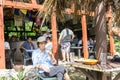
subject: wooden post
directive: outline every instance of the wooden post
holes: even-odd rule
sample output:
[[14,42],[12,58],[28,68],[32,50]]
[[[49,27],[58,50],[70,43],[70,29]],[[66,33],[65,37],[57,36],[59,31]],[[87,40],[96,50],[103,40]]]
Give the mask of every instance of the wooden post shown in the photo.
[[111,55],[114,55],[115,51],[115,48],[113,35],[111,28],[111,17],[109,17],[108,20],[108,25],[109,31],[110,43],[110,51]]
[[88,58],[88,50],[87,37],[87,31],[86,20],[86,16],[87,15],[83,14],[81,20],[82,26],[82,30],[83,42],[83,46],[84,58]]
[[54,12],[51,16],[51,20],[52,32],[52,39],[53,49],[53,53],[56,59],[57,61],[58,59],[58,51],[57,53],[58,49],[58,45],[57,38],[57,34],[56,21],[56,14]]
[[3,1],[2,3],[3,0],[1,0],[0,3],[0,62],[1,66],[0,64],[0,69],[5,69],[5,55],[4,42],[4,26],[3,13],[3,4],[2,6]]
[[110,40],[110,44],[109,48],[110,46],[110,51],[111,55],[114,55],[115,51],[115,48],[113,35],[111,28],[111,22],[112,24],[111,18],[112,14],[111,13],[111,7],[109,2],[108,5],[108,10],[107,14],[108,22],[108,27]]

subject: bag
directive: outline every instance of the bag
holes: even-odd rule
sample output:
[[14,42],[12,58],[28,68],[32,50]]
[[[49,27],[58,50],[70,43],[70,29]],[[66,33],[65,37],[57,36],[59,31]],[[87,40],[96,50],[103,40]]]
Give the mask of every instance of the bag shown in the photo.
[[117,55],[115,55],[111,61],[114,62],[119,62],[120,64],[120,57]]
[[68,29],[66,29],[66,31],[67,35],[63,38],[61,42],[71,42],[72,40],[72,38],[70,37],[72,37],[69,33]]

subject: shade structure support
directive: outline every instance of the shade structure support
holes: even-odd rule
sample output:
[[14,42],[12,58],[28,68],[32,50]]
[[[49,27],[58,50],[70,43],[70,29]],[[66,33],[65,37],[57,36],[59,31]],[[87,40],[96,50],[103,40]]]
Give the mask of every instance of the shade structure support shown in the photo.
[[3,0],[1,0],[0,3],[0,62],[1,66],[0,64],[0,69],[5,69],[5,55],[4,42],[4,26],[3,13]]
[[52,39],[53,49],[53,53],[57,61],[58,61],[58,48],[57,35],[57,29],[56,24],[57,26],[56,22],[57,24],[56,19],[56,13],[54,11],[51,16],[51,20],[52,32]]
[[84,14],[82,14],[81,22],[82,24],[82,34],[83,44],[83,48],[84,58],[88,58],[88,50],[87,37],[87,30],[86,19],[86,15]]

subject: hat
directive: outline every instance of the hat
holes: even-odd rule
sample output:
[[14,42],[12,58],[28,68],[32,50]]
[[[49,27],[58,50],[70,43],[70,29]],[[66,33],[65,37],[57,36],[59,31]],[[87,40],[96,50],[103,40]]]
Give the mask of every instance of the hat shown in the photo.
[[46,38],[42,36],[38,38],[37,41],[38,42],[42,42],[46,41]]

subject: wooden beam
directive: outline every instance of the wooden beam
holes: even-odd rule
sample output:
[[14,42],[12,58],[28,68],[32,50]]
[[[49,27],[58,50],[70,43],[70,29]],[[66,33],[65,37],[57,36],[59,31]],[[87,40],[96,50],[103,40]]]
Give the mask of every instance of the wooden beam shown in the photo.
[[35,4],[34,0],[31,1],[34,3],[26,3],[22,2],[8,1],[6,0],[4,3],[4,7],[13,8],[25,9],[30,10],[36,9],[39,10],[42,8],[42,5],[39,5]]
[[4,42],[4,26],[3,13],[3,7],[4,6],[0,5],[0,47],[1,45],[0,50],[0,62],[1,66],[0,64],[0,69],[5,69],[5,55]]
[[[38,5],[35,0],[31,0],[32,3],[26,3],[22,2],[10,1],[4,0],[4,7],[13,8],[25,9],[30,10],[36,9],[40,11],[42,9],[42,5]],[[74,3],[72,6],[72,9],[68,8],[67,8],[63,11],[61,11],[65,14],[73,14],[75,10],[73,9],[74,7]],[[78,15],[82,15],[84,12],[85,11],[78,10],[77,13]],[[94,12],[90,12],[89,15],[90,16],[94,16]],[[110,14],[106,14],[106,17],[110,16],[108,15]],[[86,12],[86,14],[87,14],[87,13]]]
[[82,29],[82,33],[83,45],[84,58],[88,58],[88,50],[87,37],[87,29],[86,20],[86,16],[87,15],[83,14],[81,19]]
[[57,61],[58,61],[58,46],[57,37],[57,33],[56,22],[57,24],[56,19],[56,14],[54,12],[51,16],[51,20],[52,32],[52,39],[53,49],[53,53]]

